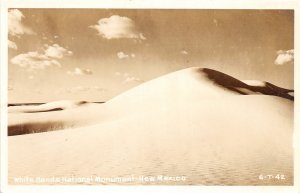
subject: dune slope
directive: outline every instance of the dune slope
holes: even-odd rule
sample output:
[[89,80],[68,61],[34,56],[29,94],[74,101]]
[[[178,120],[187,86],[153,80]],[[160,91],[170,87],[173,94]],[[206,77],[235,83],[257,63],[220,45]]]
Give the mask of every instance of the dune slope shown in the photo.
[[[21,125],[26,122],[35,126],[34,117],[40,116],[42,125],[46,121],[49,127],[58,119],[61,123],[72,124],[73,129],[14,136],[9,137],[9,183],[14,184],[19,184],[15,178],[24,176],[49,178],[54,177],[125,177],[133,175],[138,179],[131,182],[118,182],[117,184],[180,184],[213,185],[291,185],[293,181],[293,151],[292,147],[293,127],[293,101],[288,94],[289,90],[267,84],[251,85],[212,69],[190,68],[166,75],[143,84],[124,93],[103,104],[91,104],[60,111],[29,113],[10,113],[11,119],[9,125]],[[161,181],[147,182],[139,180],[140,176],[186,176],[186,181]],[[259,175],[278,175],[284,175],[286,179],[259,179]],[[116,184],[112,182],[75,182],[75,184]],[[74,184],[65,181],[58,184]],[[43,184],[56,184],[53,182],[44,182]],[[22,182],[26,184],[35,184],[32,182]]]

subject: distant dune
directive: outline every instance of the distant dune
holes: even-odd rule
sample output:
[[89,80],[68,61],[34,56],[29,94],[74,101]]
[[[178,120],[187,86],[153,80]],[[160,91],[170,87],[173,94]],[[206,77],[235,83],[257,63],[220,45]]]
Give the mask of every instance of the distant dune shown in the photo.
[[36,105],[18,106],[12,106],[8,108],[8,113],[31,113],[46,112],[63,110],[68,109],[75,108],[81,105],[86,104],[86,101],[71,101],[63,100],[65,101],[60,101],[50,102],[46,104]]
[[[9,107],[8,134],[16,136],[10,136],[8,141],[9,153],[9,184],[18,184],[14,178],[25,176],[50,178],[54,176],[59,177],[85,177],[92,176],[97,177],[156,176],[160,175],[171,176],[186,176],[186,181],[159,181],[151,182],[135,181],[128,183],[120,182],[116,184],[183,184],[204,185],[293,185],[293,150],[292,146],[293,132],[293,90],[278,87],[270,83],[256,80],[241,81],[223,73],[215,70],[204,68],[189,68],[168,74],[140,85],[102,104],[71,101],[65,101],[55,102],[38,106],[20,107]],[[286,179],[258,179],[262,175],[278,175],[284,175]],[[75,184],[115,184],[107,182],[79,182]],[[58,184],[74,184],[65,181]],[[56,184],[53,182],[44,182],[43,184]],[[22,184],[35,184],[32,182],[25,182]]]

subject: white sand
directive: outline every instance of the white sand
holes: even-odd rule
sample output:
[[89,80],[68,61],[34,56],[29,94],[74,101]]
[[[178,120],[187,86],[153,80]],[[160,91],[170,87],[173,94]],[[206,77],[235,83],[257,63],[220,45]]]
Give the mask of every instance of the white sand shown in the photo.
[[[159,175],[172,176],[186,176],[186,181],[169,181],[144,182],[144,184],[181,184],[228,185],[291,185],[293,180],[293,152],[292,145],[293,123],[293,101],[281,97],[265,95],[260,90],[255,91],[246,84],[231,77],[222,75],[223,82],[219,80],[220,74],[198,68],[191,68],[169,74],[143,84],[124,93],[103,104],[95,104],[89,103],[64,110],[47,112],[25,113],[9,113],[9,127],[19,129],[22,124],[39,132],[38,128],[42,125],[43,131],[54,130],[55,123],[59,123],[63,130],[14,136],[9,136],[9,183],[14,184],[34,184],[31,182],[17,183],[14,178],[19,177],[83,177],[98,176],[102,177],[155,176]],[[268,175],[274,175],[281,174],[285,175],[286,180],[271,179],[259,180],[259,174]],[[252,89],[251,95],[241,95],[236,88],[247,89]],[[119,184],[143,184],[143,182],[137,180],[130,183],[116,183]],[[100,184],[93,181],[85,184]],[[74,184],[63,181],[62,184]],[[107,182],[102,184],[115,184]],[[45,184],[56,184],[50,182]]]
[[68,109],[75,108],[82,105],[86,104],[86,102],[84,101],[73,101],[63,100],[61,101],[57,101],[46,103],[47,104],[38,105],[18,106],[13,106],[8,108],[8,113],[29,113],[44,112],[55,111]]

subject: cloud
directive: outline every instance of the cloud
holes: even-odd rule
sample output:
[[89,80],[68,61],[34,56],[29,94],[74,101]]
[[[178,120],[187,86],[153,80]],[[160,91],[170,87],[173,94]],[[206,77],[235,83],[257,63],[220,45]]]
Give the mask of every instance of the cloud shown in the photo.
[[65,56],[69,56],[73,54],[72,51],[70,51],[62,47],[57,44],[53,44],[52,46],[44,45],[48,48],[45,51],[45,55],[53,58],[63,58]]
[[117,56],[119,59],[129,58],[129,55],[128,55],[123,52],[119,52],[118,51]]
[[290,50],[285,50],[287,51],[279,50],[277,53],[277,57],[274,63],[277,65],[292,64],[294,61],[294,50],[292,49]]
[[115,72],[115,75],[120,77],[124,78],[124,83],[137,82],[142,82],[144,81],[139,78],[133,76],[127,73]]
[[181,50],[180,53],[184,55],[188,55],[188,52],[185,50]]
[[218,26],[219,23],[217,19],[216,20],[214,17],[213,22],[215,25],[216,26]]
[[116,77],[117,76],[121,76],[122,74],[119,72],[115,72]]
[[117,55],[117,57],[120,59],[124,59],[128,58],[132,57],[130,58],[135,58],[135,54],[133,54],[133,53],[129,55],[130,54],[125,54],[125,53],[121,51],[122,52],[118,52]]
[[99,87],[100,86],[78,86],[74,87],[68,88],[58,90],[57,92],[60,93],[71,93],[86,92],[96,91],[99,92],[104,92],[108,91],[107,89]]
[[20,67],[27,68],[30,70],[39,69],[43,69],[47,67],[54,66],[61,67],[61,65],[57,60],[49,58],[49,57],[43,54],[39,54],[38,52],[27,52],[29,53],[21,54],[20,54],[16,56],[10,60],[12,64],[19,65]]
[[116,39],[125,38],[134,39],[147,40],[144,36],[137,28],[134,21],[131,19],[127,17],[123,17],[116,15],[114,15],[108,18],[104,18],[100,19],[96,25],[93,25],[89,26],[89,27],[98,31],[99,35],[106,39]]
[[35,33],[33,30],[26,26],[22,23],[22,19],[26,17],[22,14],[22,12],[17,9],[10,9],[8,12],[8,31],[9,35],[14,36],[20,37],[20,35],[28,34],[30,35],[34,35]]
[[77,68],[74,69],[74,71],[68,71],[67,74],[72,75],[91,75],[92,73],[93,72],[89,69],[82,69],[77,67]]
[[47,67],[58,66],[56,67],[61,67],[61,66],[60,62],[56,59],[60,59],[64,57],[62,56],[69,55],[71,51],[69,51],[62,47],[56,44],[52,46],[45,45],[46,49],[44,52],[45,53],[31,52],[20,54],[14,57],[10,60],[11,63],[27,69],[29,70],[44,69]]
[[139,78],[131,76],[130,76],[126,78],[125,80],[126,84],[128,82],[140,82],[141,80]]
[[8,40],[8,46],[9,48],[17,50],[18,48],[15,42]]

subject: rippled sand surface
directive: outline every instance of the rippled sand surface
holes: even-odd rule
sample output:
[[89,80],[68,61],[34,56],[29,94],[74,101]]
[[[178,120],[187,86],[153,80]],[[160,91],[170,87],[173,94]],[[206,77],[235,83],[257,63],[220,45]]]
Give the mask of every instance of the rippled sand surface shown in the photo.
[[[53,123],[67,124],[61,130],[30,134],[10,136],[8,141],[9,163],[9,184],[125,184],[214,185],[293,185],[293,150],[292,146],[293,128],[293,101],[285,97],[284,90],[276,90],[282,92],[282,96],[266,95],[261,89],[264,85],[260,86],[260,93],[254,92],[252,87],[244,85],[243,89],[235,90],[233,86],[240,88],[244,83],[228,81],[230,77],[222,77],[228,86],[219,84],[215,76],[220,78],[220,74],[210,74],[195,68],[177,72],[146,83],[119,96],[104,104],[82,104],[57,111],[29,113],[23,112],[19,109],[13,109],[9,123],[16,128],[31,119],[31,126],[37,126],[34,117],[38,117],[45,130]],[[129,181],[117,181],[118,177]]]

